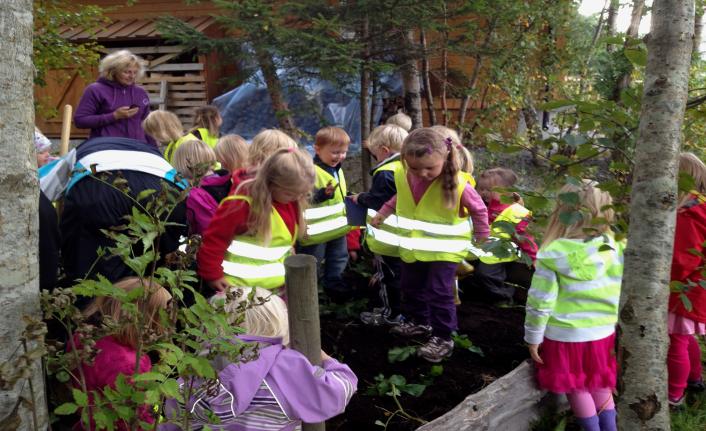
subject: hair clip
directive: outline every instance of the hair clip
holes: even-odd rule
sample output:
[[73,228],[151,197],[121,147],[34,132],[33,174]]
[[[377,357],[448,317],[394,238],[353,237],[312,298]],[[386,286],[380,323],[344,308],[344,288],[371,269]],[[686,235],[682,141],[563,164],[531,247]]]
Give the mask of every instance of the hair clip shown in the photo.
[[426,146],[426,151],[425,151],[427,155],[432,154],[433,150],[433,148],[431,144],[430,144]]
[[453,146],[453,141],[451,137],[448,137],[444,139],[446,144],[447,150],[451,150],[452,144]]
[[287,152],[292,153],[296,150],[295,149],[294,147],[289,147],[285,150],[287,150]]

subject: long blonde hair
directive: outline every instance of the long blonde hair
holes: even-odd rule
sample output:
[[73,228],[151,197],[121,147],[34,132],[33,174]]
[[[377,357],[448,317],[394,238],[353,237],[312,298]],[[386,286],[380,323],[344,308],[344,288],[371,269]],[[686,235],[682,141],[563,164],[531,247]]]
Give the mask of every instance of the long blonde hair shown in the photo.
[[251,168],[256,168],[264,162],[267,158],[278,150],[290,148],[297,148],[297,143],[288,134],[276,129],[266,129],[259,132],[253,139],[250,145],[248,155],[248,166]]
[[435,153],[441,155],[444,159],[444,163],[442,171],[440,175],[442,183],[445,207],[449,209],[454,208],[457,203],[457,192],[458,180],[457,176],[459,168],[457,151],[451,139],[430,128],[421,128],[413,131],[408,135],[403,144],[401,151],[401,159],[406,162],[410,157],[415,158],[420,158]]
[[[581,185],[567,184],[560,189],[558,193],[556,206],[549,218],[544,235],[542,247],[546,247],[550,242],[558,238],[581,239],[599,235],[607,232],[614,220],[614,211],[612,207],[612,199],[609,193],[599,189],[594,181],[583,179]],[[571,224],[566,224],[561,221],[561,214],[569,214],[579,212],[582,218]],[[578,204],[568,203],[570,194],[578,194]]]
[[[688,152],[680,153],[679,162],[679,173],[687,174],[693,179],[694,183],[693,190],[703,195],[706,195],[706,165],[696,156],[692,153]],[[679,191],[679,198],[678,207],[683,206],[689,199],[690,191]]]
[[142,123],[142,127],[147,134],[151,136],[162,145],[166,145],[177,140],[183,136],[183,126],[179,118],[173,112],[162,110],[157,110],[149,113]]
[[[164,333],[165,329],[162,325],[159,318],[159,310],[166,309],[172,297],[166,289],[155,282],[150,283],[146,280],[141,281],[139,277],[128,277],[114,283],[114,287],[129,293],[138,288],[143,288],[149,291],[147,300],[137,299],[137,312],[143,315],[147,331],[158,335]],[[114,297],[101,296],[94,299],[92,303],[83,311],[84,316],[88,317],[96,315],[101,318],[107,317],[120,325],[112,335],[120,344],[136,348],[140,333],[143,328],[138,328],[134,320],[135,316],[123,309],[121,301]]]
[[273,154],[259,167],[254,179],[245,181],[238,186],[235,194],[245,194],[251,197],[251,204],[247,223],[249,234],[258,236],[268,245],[271,239],[271,228],[270,221],[272,206],[272,190],[277,189],[290,191],[300,196],[297,200],[298,210],[298,233],[301,238],[306,230],[306,225],[303,215],[307,205],[308,192],[314,187],[315,179],[315,171],[312,158],[307,152],[301,149],[282,149]]
[[215,148],[215,152],[217,159],[221,164],[223,168],[233,172],[238,169],[245,167],[248,157],[248,144],[241,136],[234,134],[229,134],[220,138]]
[[471,153],[462,143],[458,134],[454,129],[441,125],[435,125],[430,127],[430,128],[439,132],[447,138],[450,138],[458,153],[459,165],[459,170],[472,175],[474,171],[474,160]]
[[[230,323],[240,325],[248,335],[276,338],[282,338],[282,343],[286,345],[289,343],[289,335],[288,312],[285,302],[273,292],[260,287],[238,287],[235,291],[235,297],[229,300],[224,293],[216,294],[212,299],[226,299],[223,309],[227,312]],[[239,322],[240,312],[244,314],[242,322]]]

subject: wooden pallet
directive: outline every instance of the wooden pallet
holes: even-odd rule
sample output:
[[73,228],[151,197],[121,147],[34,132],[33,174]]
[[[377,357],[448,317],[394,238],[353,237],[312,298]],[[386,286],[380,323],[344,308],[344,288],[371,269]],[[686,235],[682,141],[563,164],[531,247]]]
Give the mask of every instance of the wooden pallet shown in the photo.
[[200,74],[187,74],[183,76],[175,76],[168,73],[148,72],[149,77],[142,79],[141,84],[150,95],[151,104],[156,107],[174,112],[180,118],[185,129],[192,127],[193,123],[193,115],[195,108],[207,105],[207,100],[206,85],[204,76]]

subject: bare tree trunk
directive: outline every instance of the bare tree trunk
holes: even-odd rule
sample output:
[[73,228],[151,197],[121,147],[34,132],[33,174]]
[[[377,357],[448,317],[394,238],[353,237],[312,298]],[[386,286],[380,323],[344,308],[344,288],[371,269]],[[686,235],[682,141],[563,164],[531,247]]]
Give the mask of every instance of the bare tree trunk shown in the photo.
[[[607,12],[608,13],[606,23],[606,35],[610,37],[615,35],[617,30],[616,22],[619,6],[619,0],[608,0],[610,1]],[[606,48],[607,52],[612,52],[615,50],[615,46],[612,44],[608,44]]]
[[667,385],[666,355],[668,343],[666,319],[677,199],[677,181],[678,159],[681,143],[681,129],[688,92],[688,80],[694,28],[694,0],[655,0],[652,7],[652,27],[648,42],[648,57],[644,83],[643,101],[636,147],[630,210],[630,221],[621,299],[620,319],[621,335],[621,395],[618,406],[620,430],[670,430],[670,420],[666,389]]
[[[360,105],[361,149],[361,177],[363,185],[363,190],[368,191],[371,185],[371,178],[369,174],[371,166],[370,154],[366,144],[371,131],[371,116],[369,95],[370,81],[370,71],[368,67],[368,47],[366,42],[364,57],[365,59],[361,67],[360,94]],[[367,40],[369,29],[369,22],[366,18],[363,23],[362,36],[362,40]]]
[[[626,33],[626,45],[629,39],[635,38],[638,36],[638,32],[644,9],[645,4],[645,0],[633,0],[633,7],[631,15],[631,21]],[[620,96],[623,90],[627,89],[630,84],[633,67],[631,65],[628,69],[616,82],[612,98],[616,102],[620,101]]]
[[284,97],[281,82],[276,72],[276,68],[272,56],[265,48],[255,46],[255,52],[259,66],[263,74],[263,77],[266,83],[274,112],[281,128],[293,137],[298,137],[299,133]]
[[23,333],[28,327],[25,317],[41,322],[42,317],[39,302],[38,243],[38,207],[39,195],[33,141],[34,122],[32,44],[33,27],[32,4],[31,0],[5,0],[0,3],[0,50],[6,55],[0,65],[0,131],[4,140],[0,162],[0,217],[2,224],[0,231],[0,301],[2,308],[0,315],[0,362],[3,372],[0,376],[0,428],[11,430],[44,430],[48,426],[41,360],[26,354],[40,347],[41,338],[29,337]]
[[422,55],[422,75],[424,84],[425,96],[427,103],[427,110],[428,112],[430,125],[432,126],[437,124],[434,104],[434,100],[431,88],[430,75],[430,70],[428,57],[426,36],[425,32],[422,28],[420,31],[420,43],[423,51]]
[[[582,95],[585,90],[585,86],[586,78],[592,57],[597,41],[600,36],[604,26],[605,22],[604,17],[606,10],[605,6],[603,10],[602,10],[592,38],[591,44],[585,59],[580,75],[579,96]],[[606,0],[607,2],[611,0]]]
[[704,9],[704,5],[698,5],[696,11],[695,15],[694,36],[694,44],[692,50],[692,58],[695,62],[701,59],[700,51],[700,47],[702,38],[703,24]]
[[413,52],[414,44],[414,31],[407,31],[404,37],[405,43],[409,47],[405,63],[402,68],[402,77],[405,94],[405,110],[412,120],[412,130],[423,127],[422,111],[421,106],[421,95],[420,76],[416,56]]

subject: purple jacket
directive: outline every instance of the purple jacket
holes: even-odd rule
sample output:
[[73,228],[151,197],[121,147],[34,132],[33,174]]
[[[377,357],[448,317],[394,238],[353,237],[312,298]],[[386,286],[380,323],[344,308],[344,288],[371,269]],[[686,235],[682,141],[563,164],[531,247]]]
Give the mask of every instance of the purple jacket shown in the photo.
[[194,187],[190,191],[186,201],[187,215],[187,219],[190,234],[202,234],[206,230],[222,199],[227,196],[231,185],[231,176],[229,171],[224,170],[220,170],[213,174],[202,178],[199,187]]
[[[89,138],[100,137],[126,137],[157,146],[155,140],[146,135],[141,124],[150,112],[150,105],[148,93],[141,87],[136,85],[123,86],[117,82],[100,77],[97,81],[86,87],[74,115],[75,127],[91,129]],[[140,109],[137,114],[130,118],[118,120],[114,118],[113,113],[118,107],[137,105]]]
[[[231,431],[294,430],[301,422],[318,423],[342,413],[357,387],[357,378],[349,367],[333,359],[324,361],[321,367],[314,366],[299,352],[283,347],[280,339],[250,336],[239,336],[242,341],[259,343],[259,357],[249,362],[239,363],[229,363],[218,372],[219,383],[217,392],[206,387],[203,381],[195,381],[191,387],[193,392],[186,408],[190,413],[191,429],[198,429],[209,423],[207,418],[214,414],[221,420],[216,429]],[[183,403],[170,398],[165,405],[165,417],[178,423],[185,409]],[[167,423],[159,426],[159,431],[177,431],[181,429],[178,425]],[[185,389],[186,383],[180,380],[181,392]]]

